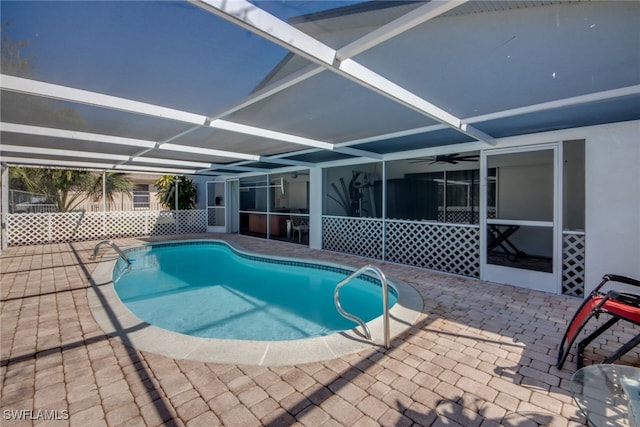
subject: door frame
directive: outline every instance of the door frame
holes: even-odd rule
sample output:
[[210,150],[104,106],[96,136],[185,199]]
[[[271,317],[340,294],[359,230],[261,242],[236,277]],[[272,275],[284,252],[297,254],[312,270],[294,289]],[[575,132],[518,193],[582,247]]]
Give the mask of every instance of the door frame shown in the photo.
[[[480,279],[498,283],[509,284],[525,288],[560,294],[562,287],[562,187],[562,142],[554,142],[544,144],[516,147],[481,150],[480,169]],[[487,226],[492,222],[487,219],[487,193],[488,157],[495,155],[531,152],[544,150],[553,150],[553,189],[554,193],[553,202],[553,247],[552,251],[553,255],[552,269],[551,273],[535,271],[512,267],[502,266],[487,263],[487,255],[488,237]],[[506,220],[501,222],[509,223],[515,225],[544,226],[549,221],[532,221]]]
[[[207,232],[218,232],[223,233],[227,232],[228,224],[229,223],[228,218],[227,212],[228,192],[226,182],[226,180],[217,180],[213,179],[215,180],[206,181],[205,187],[206,189],[206,200],[207,228]],[[222,185],[224,189],[223,194],[223,198],[221,206],[214,204],[216,203],[210,204],[210,197],[216,197],[215,194],[210,196],[209,184],[215,184]],[[217,215],[219,211],[223,211],[224,225],[222,226],[210,226],[208,223],[209,213],[208,215],[209,209],[215,209]]]

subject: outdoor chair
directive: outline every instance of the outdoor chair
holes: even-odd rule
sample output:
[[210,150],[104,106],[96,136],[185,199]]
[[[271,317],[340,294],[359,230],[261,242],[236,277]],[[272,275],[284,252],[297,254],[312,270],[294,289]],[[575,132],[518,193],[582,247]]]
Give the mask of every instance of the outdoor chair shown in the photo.
[[295,238],[297,232],[299,239],[299,243],[303,242],[302,241],[302,237],[303,233],[308,233],[309,227],[307,223],[303,217],[296,216],[290,215],[291,224],[291,228],[293,233],[292,238]]
[[[637,287],[640,292],[640,281],[628,277],[609,274],[603,276],[601,282],[581,305],[572,318],[560,343],[556,368],[561,369],[573,344],[581,331],[593,316],[597,318],[602,314],[612,317],[577,344],[577,366],[579,370],[583,365],[585,348],[588,344],[620,320],[624,320],[640,326],[640,294],[633,293],[616,290],[602,291],[603,286],[610,282],[614,282]],[[602,363],[608,364],[614,362],[640,343],[640,332],[619,348],[616,352],[604,359]]]

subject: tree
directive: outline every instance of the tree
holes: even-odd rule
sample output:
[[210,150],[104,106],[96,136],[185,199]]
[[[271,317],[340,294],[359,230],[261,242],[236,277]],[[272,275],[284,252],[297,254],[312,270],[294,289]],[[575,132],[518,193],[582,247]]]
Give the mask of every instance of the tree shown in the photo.
[[197,197],[197,189],[192,180],[184,176],[179,177],[170,175],[165,175],[156,180],[155,185],[158,189],[157,196],[159,203],[168,209],[175,209],[175,187],[176,177],[178,180],[178,209],[181,210],[195,208]]
[[[47,196],[52,203],[56,204],[59,212],[65,212],[72,211],[88,198],[92,198],[95,201],[101,200],[103,192],[102,179],[102,173],[94,173],[82,170],[45,169],[14,167],[10,169],[10,179],[15,188],[23,188],[30,192]],[[115,194],[120,192],[130,195],[133,185],[124,173],[108,172],[106,178],[105,195],[108,201],[113,201]]]
[[45,169],[27,168],[17,167],[12,170],[14,178],[21,180],[28,191],[39,194],[46,195],[52,202],[56,204],[59,212],[67,212],[74,209],[87,197],[84,191],[86,184],[90,178],[90,172],[81,170]]
[[[132,196],[133,184],[125,173],[117,172],[107,172],[104,174],[105,178],[104,194],[107,201],[113,203],[115,194],[118,193],[123,193],[128,196]],[[101,201],[103,194],[103,173],[98,174],[94,174],[88,182],[86,188],[87,196],[92,198],[95,201]]]

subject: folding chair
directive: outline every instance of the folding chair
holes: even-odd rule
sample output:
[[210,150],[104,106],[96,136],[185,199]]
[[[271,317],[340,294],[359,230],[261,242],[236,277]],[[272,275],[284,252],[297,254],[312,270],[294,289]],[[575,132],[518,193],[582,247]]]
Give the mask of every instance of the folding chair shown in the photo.
[[[640,281],[629,277],[607,274],[600,283],[578,309],[574,315],[560,343],[556,368],[561,369],[573,344],[580,332],[592,317],[598,318],[600,314],[606,314],[612,316],[609,320],[585,338],[578,343],[577,365],[579,370],[583,365],[584,359],[584,350],[588,344],[620,320],[625,320],[640,326],[640,294],[610,290],[604,294],[600,289],[609,282],[615,282],[638,287],[640,293]],[[640,343],[640,333],[622,345],[613,355],[604,359],[603,363],[608,364],[614,362]]]

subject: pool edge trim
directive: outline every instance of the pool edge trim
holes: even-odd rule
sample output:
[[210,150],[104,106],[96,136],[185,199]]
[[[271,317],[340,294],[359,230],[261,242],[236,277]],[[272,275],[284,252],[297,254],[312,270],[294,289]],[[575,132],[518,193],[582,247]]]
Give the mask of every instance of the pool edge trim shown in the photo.
[[[92,275],[92,281],[86,293],[91,313],[102,330],[107,334],[136,349],[177,359],[191,360],[212,363],[223,363],[270,366],[290,365],[335,359],[345,355],[368,349],[382,348],[383,326],[382,316],[367,322],[372,334],[373,342],[363,338],[353,329],[325,336],[285,341],[261,341],[203,338],[190,336],[166,330],[147,323],[137,317],[125,306],[116,293],[111,276],[118,258],[113,258],[99,263]],[[389,281],[398,293],[398,299],[390,311],[391,339],[403,332],[417,321],[423,309],[422,297],[412,286],[400,280],[389,277]],[[197,241],[224,243],[234,250],[248,255],[281,260],[291,260],[355,271],[355,267],[308,259],[266,255],[258,252],[250,252],[223,239],[177,239],[171,243],[180,243]],[[124,248],[159,245],[164,242],[149,242]]]

